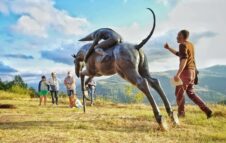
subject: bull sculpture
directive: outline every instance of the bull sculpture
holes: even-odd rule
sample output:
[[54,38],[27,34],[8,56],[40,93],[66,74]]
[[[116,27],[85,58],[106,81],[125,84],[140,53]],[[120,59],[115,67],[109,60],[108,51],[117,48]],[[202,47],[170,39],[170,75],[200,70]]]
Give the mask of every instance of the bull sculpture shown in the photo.
[[[177,115],[173,111],[171,106],[161,86],[159,81],[151,76],[149,70],[148,64],[147,57],[142,49],[142,48],[148,41],[151,37],[154,31],[156,23],[155,13],[149,7],[148,9],[153,15],[154,20],[152,29],[148,36],[140,43],[136,45],[122,42],[106,49],[103,51],[109,55],[105,58],[101,55],[95,52],[92,53],[89,58],[85,64],[85,58],[88,51],[92,44],[93,43],[86,44],[80,48],[76,55],[73,55],[74,59],[75,69],[76,75],[81,78],[81,87],[83,95],[84,113],[85,111],[85,99],[88,98],[86,94],[87,92],[85,86],[85,76],[88,76],[87,82],[95,77],[113,75],[117,73],[121,77],[129,82],[134,85],[145,94],[149,101],[152,107],[155,118],[158,123],[163,129],[167,129],[167,125],[163,118],[157,105],[150,91],[151,86],[160,96],[163,101],[166,110],[168,114],[171,119],[175,124],[180,124]],[[86,67],[85,69],[82,67]]]

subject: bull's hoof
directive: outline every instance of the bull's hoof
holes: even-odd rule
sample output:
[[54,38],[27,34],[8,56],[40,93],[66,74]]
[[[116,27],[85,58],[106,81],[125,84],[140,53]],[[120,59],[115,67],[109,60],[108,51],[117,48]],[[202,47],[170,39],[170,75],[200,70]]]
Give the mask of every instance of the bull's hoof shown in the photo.
[[176,112],[174,111],[173,111],[170,116],[172,121],[175,126],[179,126],[180,124],[178,116]]
[[168,131],[168,124],[167,123],[163,118],[162,116],[159,122],[160,129],[163,131]]
[[160,125],[160,129],[163,131],[168,131],[168,125],[164,120],[163,122],[158,125]]

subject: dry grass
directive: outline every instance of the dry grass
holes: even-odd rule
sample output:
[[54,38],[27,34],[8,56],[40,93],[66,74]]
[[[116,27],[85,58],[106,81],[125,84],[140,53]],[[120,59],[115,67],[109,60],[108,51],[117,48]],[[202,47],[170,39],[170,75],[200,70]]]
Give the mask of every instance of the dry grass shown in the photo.
[[0,142],[5,143],[9,142],[18,143],[18,142],[29,143],[43,142],[48,143],[78,143],[90,143],[88,142],[97,143],[146,143],[156,142],[171,143],[176,143],[187,142],[196,143],[204,142],[202,143],[215,142],[226,142],[226,107],[219,105],[211,105],[215,112],[215,116],[209,120],[207,120],[204,114],[195,106],[187,106],[187,114],[186,118],[181,119],[181,127],[173,127],[167,117],[164,110],[162,110],[170,126],[169,131],[165,132],[160,131],[154,119],[153,114],[151,111],[150,106],[142,105],[126,105],[107,103],[99,101],[97,105],[93,107],[88,107],[86,115],[83,113],[81,109],[70,109],[65,101],[67,99],[60,99],[64,101],[58,106],[52,106],[50,102],[46,107],[38,107],[38,99],[4,99],[0,101],[1,104],[12,104],[16,106],[16,109],[0,109]]

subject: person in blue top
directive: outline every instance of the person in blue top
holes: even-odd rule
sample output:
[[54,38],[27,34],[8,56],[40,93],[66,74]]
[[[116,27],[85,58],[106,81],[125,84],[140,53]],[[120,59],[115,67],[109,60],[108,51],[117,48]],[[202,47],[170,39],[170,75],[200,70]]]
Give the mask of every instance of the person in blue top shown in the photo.
[[44,105],[46,105],[48,90],[49,92],[49,86],[46,81],[46,77],[44,75],[43,77],[42,75],[41,80],[39,83],[38,89],[39,93],[38,91],[39,94],[40,100],[39,106],[40,104],[40,107],[44,99]]

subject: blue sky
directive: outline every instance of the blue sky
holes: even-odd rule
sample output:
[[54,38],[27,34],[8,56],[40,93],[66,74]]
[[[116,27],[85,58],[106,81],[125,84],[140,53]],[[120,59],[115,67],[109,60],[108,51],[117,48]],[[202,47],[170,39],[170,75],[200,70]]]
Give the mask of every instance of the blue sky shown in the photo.
[[[56,8],[63,9],[69,12],[74,16],[85,17],[91,21],[91,22],[97,26],[113,25],[118,26],[126,26],[134,22],[135,21],[139,21],[141,25],[146,23],[148,19],[144,19],[144,16],[148,13],[143,8],[152,7],[154,11],[155,9],[156,14],[161,15],[158,20],[161,20],[167,16],[167,11],[170,10],[170,5],[164,5],[159,1],[155,0],[149,1],[151,0],[128,0],[130,1],[122,0],[86,0],[84,1],[80,0],[79,2],[74,0],[69,0],[66,2],[63,0],[57,0],[56,3]],[[104,21],[103,19],[104,16]]]
[[[69,70],[73,71],[73,59],[69,56],[76,52],[83,43],[77,40],[98,28],[105,27],[111,27],[121,34],[125,41],[133,43],[138,43],[148,34],[153,22],[151,15],[145,8],[150,7],[155,11],[157,18],[157,26],[153,37],[144,48],[149,54],[149,63],[152,71],[162,71],[178,68],[178,59],[168,54],[161,46],[166,42],[175,47],[178,47],[175,39],[177,32],[181,29],[188,29],[191,33],[191,39],[197,48],[197,63],[201,68],[219,64],[225,64],[225,44],[224,40],[226,35],[226,30],[223,25],[226,21],[226,17],[221,14],[226,12],[224,6],[226,3],[224,0],[218,0],[214,1],[210,0],[203,1],[203,0],[118,0],[9,0],[0,0],[0,51],[0,74],[2,79],[8,79],[7,70],[10,74],[33,75],[48,74],[53,71],[62,74]],[[27,82],[33,82],[29,77]]]

